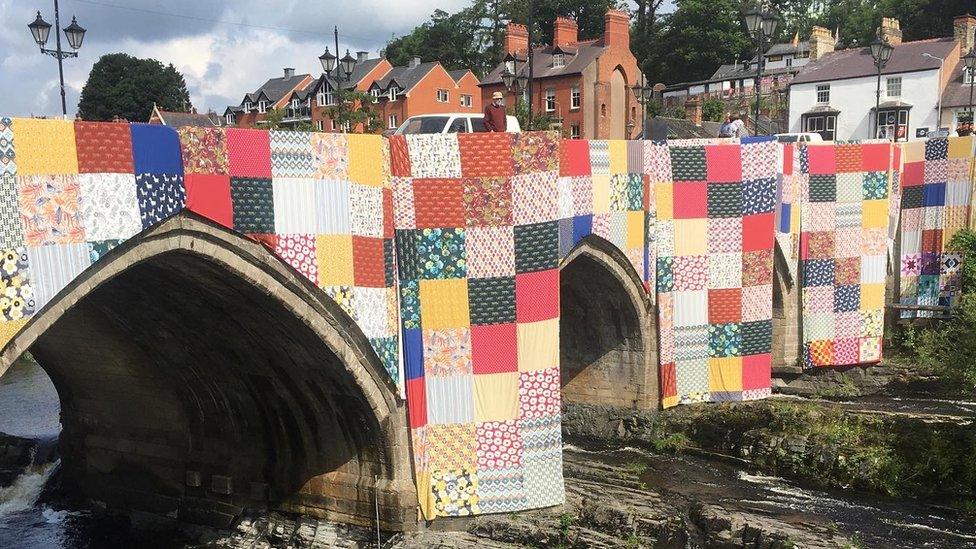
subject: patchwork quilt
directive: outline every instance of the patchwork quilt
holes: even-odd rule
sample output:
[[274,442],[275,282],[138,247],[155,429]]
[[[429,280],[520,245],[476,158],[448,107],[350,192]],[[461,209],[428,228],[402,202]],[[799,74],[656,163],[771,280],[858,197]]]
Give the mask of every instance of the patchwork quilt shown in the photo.
[[[900,256],[900,301],[904,306],[956,306],[961,290],[961,265],[964,258],[962,252],[946,250],[946,245],[959,230],[967,227],[970,213],[975,136],[963,137],[935,138],[924,141],[914,141],[903,145],[904,165],[902,173]],[[902,318],[931,317],[935,312],[906,309],[901,311]]]
[[801,256],[803,356],[806,367],[835,366],[876,362],[881,359],[882,336],[888,251],[889,197],[891,193],[893,145],[886,143],[808,145],[800,168],[808,173],[801,216]]
[[669,146],[671,177],[655,185],[657,217],[656,270],[659,313],[661,388],[665,408],[683,403],[755,399],[770,395],[772,319],[772,260],[776,190],[782,148],[771,138],[747,138],[738,143]]

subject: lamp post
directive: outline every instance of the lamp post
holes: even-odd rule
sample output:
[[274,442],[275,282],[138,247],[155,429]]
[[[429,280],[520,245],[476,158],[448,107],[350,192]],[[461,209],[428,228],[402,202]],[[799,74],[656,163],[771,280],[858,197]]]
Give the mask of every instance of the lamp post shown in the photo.
[[336,55],[332,54],[327,47],[319,59],[327,78],[332,76],[333,71],[335,71],[334,79],[336,83],[336,96],[337,102],[336,113],[337,117],[341,113],[343,101],[341,94],[342,88],[342,82],[349,82],[351,75],[355,68],[357,62],[356,58],[352,57],[348,49],[344,57],[340,59],[337,56],[339,52],[338,28],[334,25],[334,35]]
[[756,95],[754,110],[754,133],[759,135],[759,118],[761,94],[761,82],[764,64],[763,45],[765,39],[773,37],[779,21],[778,17],[773,12],[764,12],[755,8],[744,12],[744,18],[748,31],[755,36],[757,57],[757,73],[754,91]]
[[67,116],[65,89],[63,70],[63,59],[78,57],[77,51],[82,45],[86,30],[78,24],[74,15],[70,25],[63,30],[70,46],[75,51],[63,51],[61,44],[61,32],[59,8],[58,0],[54,0],[56,48],[52,50],[44,47],[47,43],[52,25],[46,22],[38,11],[35,20],[28,25],[34,39],[40,48],[41,53],[49,55],[57,59],[58,64],[62,112],[65,117]]
[[524,73],[524,65],[520,74],[520,69],[518,65],[518,59],[516,55],[509,53],[505,59],[505,68],[501,76],[504,85],[515,97],[515,107],[517,108],[520,93],[526,89],[529,78]]
[[641,75],[640,82],[634,84],[631,88],[638,103],[642,106],[641,113],[641,139],[644,138],[646,127],[646,114],[647,106],[653,99],[654,89],[647,84],[645,75],[642,70]]
[[892,54],[893,48],[887,41],[882,39],[880,35],[870,44],[870,51],[877,69],[876,107],[875,112],[875,138],[878,138],[879,128],[879,120],[881,75],[882,70],[889,60]]
[[970,122],[971,134],[973,129],[976,129],[976,117],[974,113],[973,88],[976,87],[976,46],[974,46],[963,58],[970,82],[969,83],[970,88],[969,97],[968,108],[970,116]]

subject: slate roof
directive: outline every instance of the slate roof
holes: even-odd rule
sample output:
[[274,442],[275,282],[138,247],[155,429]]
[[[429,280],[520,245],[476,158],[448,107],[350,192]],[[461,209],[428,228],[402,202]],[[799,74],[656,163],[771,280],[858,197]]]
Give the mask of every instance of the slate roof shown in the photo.
[[270,102],[276,102],[289,93],[304,79],[311,75],[307,74],[301,74],[288,77],[280,77],[270,79],[252,94],[248,94],[254,96],[253,102],[263,92]]
[[[825,54],[822,58],[803,66],[797,76],[792,80],[792,84],[813,83],[877,75],[877,71],[868,46],[861,48],[841,50]],[[952,37],[905,42],[894,47],[889,62],[882,70],[882,74],[894,74],[939,69],[940,61],[921,55],[927,53],[939,58],[946,58],[956,45]]]
[[[605,48],[602,38],[559,47],[564,50],[576,47],[577,51],[575,55],[565,54],[565,64],[561,67],[552,67],[553,46],[539,46],[533,49],[533,79],[541,79],[566,75],[579,74],[597,58]],[[502,84],[501,76],[505,68],[505,63],[501,62],[481,81],[480,86]],[[528,74],[528,65],[524,55],[518,61],[519,74]]]
[[452,70],[448,72],[452,79],[457,83],[468,73],[471,72],[469,69],[462,69],[458,70]]
[[439,62],[435,61],[431,62],[421,63],[415,66],[397,66],[375,82],[373,86],[377,86],[382,90],[386,90],[392,81],[396,81],[402,93],[408,92],[422,80]]
[[[951,75],[948,83],[943,93],[942,102],[943,107],[968,107],[970,98],[970,91],[974,86],[963,83],[963,72],[965,69],[965,62],[961,60]],[[974,94],[974,101],[976,101],[976,90],[973,90]]]
[[174,112],[158,110],[162,121],[165,125],[173,128],[190,127],[214,127],[218,126],[217,122],[213,119],[210,113],[196,113]]
[[801,41],[796,44],[790,43],[780,43],[772,45],[765,53],[766,56],[793,54],[802,54],[810,51],[809,45],[809,41]]

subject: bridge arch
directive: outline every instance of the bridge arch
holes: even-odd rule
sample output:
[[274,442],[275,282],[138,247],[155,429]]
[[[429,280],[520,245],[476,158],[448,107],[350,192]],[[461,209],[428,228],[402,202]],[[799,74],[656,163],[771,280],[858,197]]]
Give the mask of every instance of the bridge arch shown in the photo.
[[659,387],[656,320],[653,306],[638,274],[623,253],[608,240],[592,235],[581,240],[562,260],[560,279],[560,335],[562,399],[567,403],[595,404],[624,408],[654,409],[659,406]]
[[416,519],[416,494],[411,475],[405,405],[362,332],[333,300],[259,244],[186,211],[122,244],[67,286],[32,319],[0,354],[0,375],[28,349],[55,384],[61,403],[62,436],[59,445],[66,478],[84,493],[111,506],[177,516],[189,522],[224,525],[245,507],[269,507],[362,524],[373,524],[377,502],[382,526],[401,530]]

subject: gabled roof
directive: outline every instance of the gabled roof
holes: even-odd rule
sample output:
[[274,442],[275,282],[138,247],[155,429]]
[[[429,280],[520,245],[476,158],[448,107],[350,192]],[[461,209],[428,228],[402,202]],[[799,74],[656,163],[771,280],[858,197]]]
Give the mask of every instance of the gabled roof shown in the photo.
[[[537,79],[581,73],[587,67],[606,49],[602,38],[559,47],[560,49],[577,48],[575,55],[570,56],[567,52],[564,67],[552,67],[552,55],[555,49],[551,46],[539,46],[533,49],[533,77]],[[494,85],[502,83],[501,75],[505,69],[505,63],[501,62],[481,81],[480,85]],[[528,75],[528,64],[523,62],[525,56],[520,56],[518,73]]]
[[469,69],[462,69],[458,70],[452,70],[448,72],[451,77],[455,82],[455,83],[459,83],[462,78],[470,72],[473,76],[473,72]]
[[266,82],[254,92],[253,96],[259,100],[262,93],[266,98],[269,102],[277,102],[288,93],[292,91],[306,78],[310,76],[309,74],[302,74],[300,75],[294,75],[290,77],[280,77],[270,79]]
[[226,108],[224,112],[224,116],[225,116],[229,114],[239,114],[243,112],[243,108],[239,106],[231,105]]
[[344,79],[340,82],[337,81],[334,75],[327,75],[323,73],[315,80],[313,84],[306,88],[307,93],[313,96],[317,94],[322,86],[327,82],[331,89],[352,89],[358,86],[369,73],[385,59],[379,57],[365,60],[365,61],[357,63],[348,81]]
[[795,44],[791,42],[774,44],[765,52],[765,56],[795,54],[800,54],[809,52],[810,50],[808,41],[801,41]]
[[409,92],[414,87],[432,70],[439,65],[438,61],[422,63],[414,66],[396,66],[383,77],[377,80],[374,85],[378,86],[382,90],[386,90],[391,82],[395,82],[403,93]]
[[[821,58],[802,67],[791,84],[800,84],[872,76],[878,73],[869,47],[835,51],[826,54]],[[940,65],[939,60],[924,56],[924,52],[938,58],[946,58],[957,44],[952,37],[905,42],[894,47],[888,63],[882,70],[881,74],[894,74],[927,70],[937,70]]]
[[971,91],[976,92],[972,85],[963,83],[963,73],[965,69],[965,63],[960,61],[950,77],[943,94],[942,101],[943,107],[968,107]]
[[216,114],[212,113],[178,112],[164,111],[154,107],[155,114],[164,125],[175,128],[188,127],[215,127],[219,125],[214,118]]

